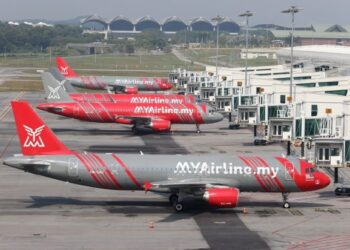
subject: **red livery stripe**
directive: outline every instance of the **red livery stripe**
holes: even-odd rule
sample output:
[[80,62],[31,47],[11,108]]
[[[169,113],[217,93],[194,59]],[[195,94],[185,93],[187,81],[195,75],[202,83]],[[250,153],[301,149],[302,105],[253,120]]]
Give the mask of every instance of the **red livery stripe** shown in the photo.
[[[277,176],[274,178],[274,179],[281,191],[284,192],[285,190],[282,184]],[[261,158],[262,157],[257,157],[257,158],[261,163],[262,165],[263,163],[263,166],[269,167],[266,161]]]
[[86,162],[90,167],[95,174],[96,174],[96,178],[97,178],[104,188],[111,188],[112,185],[111,184],[109,180],[104,176],[103,171],[103,169],[102,171],[96,163],[97,162],[92,159],[91,158],[89,154],[81,154],[81,156]]
[[84,154],[83,157],[85,157],[86,161],[91,163],[90,164],[91,168],[92,168],[96,171],[97,175],[97,176],[103,184],[104,184],[105,188],[112,188],[113,186],[113,184],[107,176],[106,178],[104,171],[100,166],[100,164],[90,155],[92,154]]
[[96,183],[97,184],[102,187],[103,186],[102,184],[97,178],[96,174],[92,171],[91,170],[91,169],[87,163],[81,156],[80,154],[76,153],[75,152],[76,157],[81,161],[87,170],[89,174],[90,174],[92,178]]
[[[254,174],[256,175],[254,175],[256,179],[264,191],[268,191],[265,185],[263,184],[258,175]],[[244,157],[240,157],[242,156],[238,157],[248,166],[252,168],[254,172],[254,169],[252,165],[249,160],[248,160]]]
[[122,187],[110,170],[106,165],[102,159],[97,155],[96,154],[92,154],[93,158],[94,156],[96,160],[100,163],[103,168],[105,168],[105,171],[110,179],[111,179],[113,183],[117,188],[122,189]]
[[136,179],[132,173],[128,168],[124,162],[118,157],[114,154],[112,154],[112,156],[119,164],[125,171],[128,176],[131,180],[139,189],[143,189],[139,182]]

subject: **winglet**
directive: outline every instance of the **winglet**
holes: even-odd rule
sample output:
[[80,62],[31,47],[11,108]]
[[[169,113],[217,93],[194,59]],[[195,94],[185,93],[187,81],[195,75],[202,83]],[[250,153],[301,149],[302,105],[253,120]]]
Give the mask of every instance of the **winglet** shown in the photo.
[[62,144],[55,135],[52,131],[43,121],[27,102],[23,101],[12,101],[11,104],[14,117],[16,125],[17,131],[23,155],[54,155],[71,154],[71,151]]
[[76,77],[78,76],[68,64],[62,57],[56,57],[56,64],[58,69],[63,76],[68,77]]

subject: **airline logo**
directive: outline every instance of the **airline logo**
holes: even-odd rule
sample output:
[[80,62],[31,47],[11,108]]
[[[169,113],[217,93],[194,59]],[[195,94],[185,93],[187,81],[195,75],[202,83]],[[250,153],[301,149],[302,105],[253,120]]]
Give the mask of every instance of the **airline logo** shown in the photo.
[[60,66],[61,72],[62,74],[66,76],[67,74],[68,76],[68,66],[64,67],[65,66]]
[[171,108],[163,106],[162,107],[144,106],[136,106],[134,110],[135,113],[152,114],[183,114],[192,115],[194,111],[193,109],[185,108]]
[[50,86],[48,86],[50,92],[48,96],[48,99],[60,99],[60,96],[58,92],[61,87],[62,87],[65,82],[65,80],[64,80],[60,82],[58,81],[57,81],[59,85],[60,86],[58,86],[54,88]]
[[174,170],[174,174],[181,175],[187,174],[208,175],[243,175],[247,176],[258,175],[267,175],[272,177],[270,178],[275,178],[278,174],[279,168],[262,166],[258,166],[254,168],[254,169],[248,166],[235,166],[231,163],[224,162],[219,165],[213,162],[210,163],[206,162],[178,162]]
[[133,97],[130,102],[138,104],[138,103],[143,104],[182,104],[184,100],[180,99],[169,98],[163,97],[165,98],[153,97]]
[[126,85],[124,84],[131,85],[143,85],[141,84],[148,85],[153,85],[153,81],[145,80],[137,80],[133,79],[135,80],[129,79],[116,79],[115,82],[115,84],[122,84]]
[[43,125],[35,129],[25,125],[23,125],[23,126],[27,133],[27,137],[25,141],[23,146],[26,147],[45,147],[45,145],[40,135],[45,127],[45,125]]

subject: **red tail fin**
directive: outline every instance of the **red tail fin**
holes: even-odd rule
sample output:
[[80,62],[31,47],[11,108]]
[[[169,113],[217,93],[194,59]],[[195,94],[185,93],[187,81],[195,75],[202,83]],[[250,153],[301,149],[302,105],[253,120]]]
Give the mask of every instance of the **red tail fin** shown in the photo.
[[64,59],[60,57],[56,57],[56,64],[58,69],[63,76],[68,77],[77,77],[78,75],[72,70],[68,64]]
[[51,130],[42,120],[38,115],[27,102],[23,101],[12,101],[11,103],[16,125],[18,135],[23,155],[43,155],[66,154],[71,154],[71,151],[64,146],[58,139]]

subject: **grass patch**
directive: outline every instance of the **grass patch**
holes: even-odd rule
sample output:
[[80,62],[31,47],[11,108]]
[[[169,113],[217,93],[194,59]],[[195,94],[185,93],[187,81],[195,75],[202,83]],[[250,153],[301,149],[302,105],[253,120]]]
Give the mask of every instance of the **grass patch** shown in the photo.
[[[134,70],[142,72],[143,71],[159,71],[159,72],[172,70],[181,67],[185,67],[189,70],[203,70],[204,68],[200,66],[186,64],[171,53],[165,53],[167,54],[153,55],[144,55],[140,56],[134,55],[129,56],[123,55],[107,54],[94,56],[94,55],[85,56],[67,57],[66,59],[73,69],[94,69],[123,70]],[[42,55],[44,56],[36,56],[28,57],[18,56],[3,58],[5,57],[0,57],[0,66],[13,67],[23,67],[44,68],[55,67],[55,59],[53,56],[50,62],[50,57]]]
[[28,81],[12,80],[8,80],[10,81],[5,81],[4,83],[0,85],[0,92],[17,91],[27,91],[34,92],[43,91],[43,87],[41,81]]
[[[245,64],[245,60],[240,58],[240,53],[241,49],[235,48],[223,48],[219,50],[218,56],[219,60],[219,66],[236,67],[243,67]],[[210,65],[216,65],[216,49],[189,49],[185,51],[184,50],[180,51],[189,59],[193,61],[196,61]],[[248,59],[248,66],[258,66],[275,65],[277,64],[277,60],[272,59],[260,58],[255,59]]]

